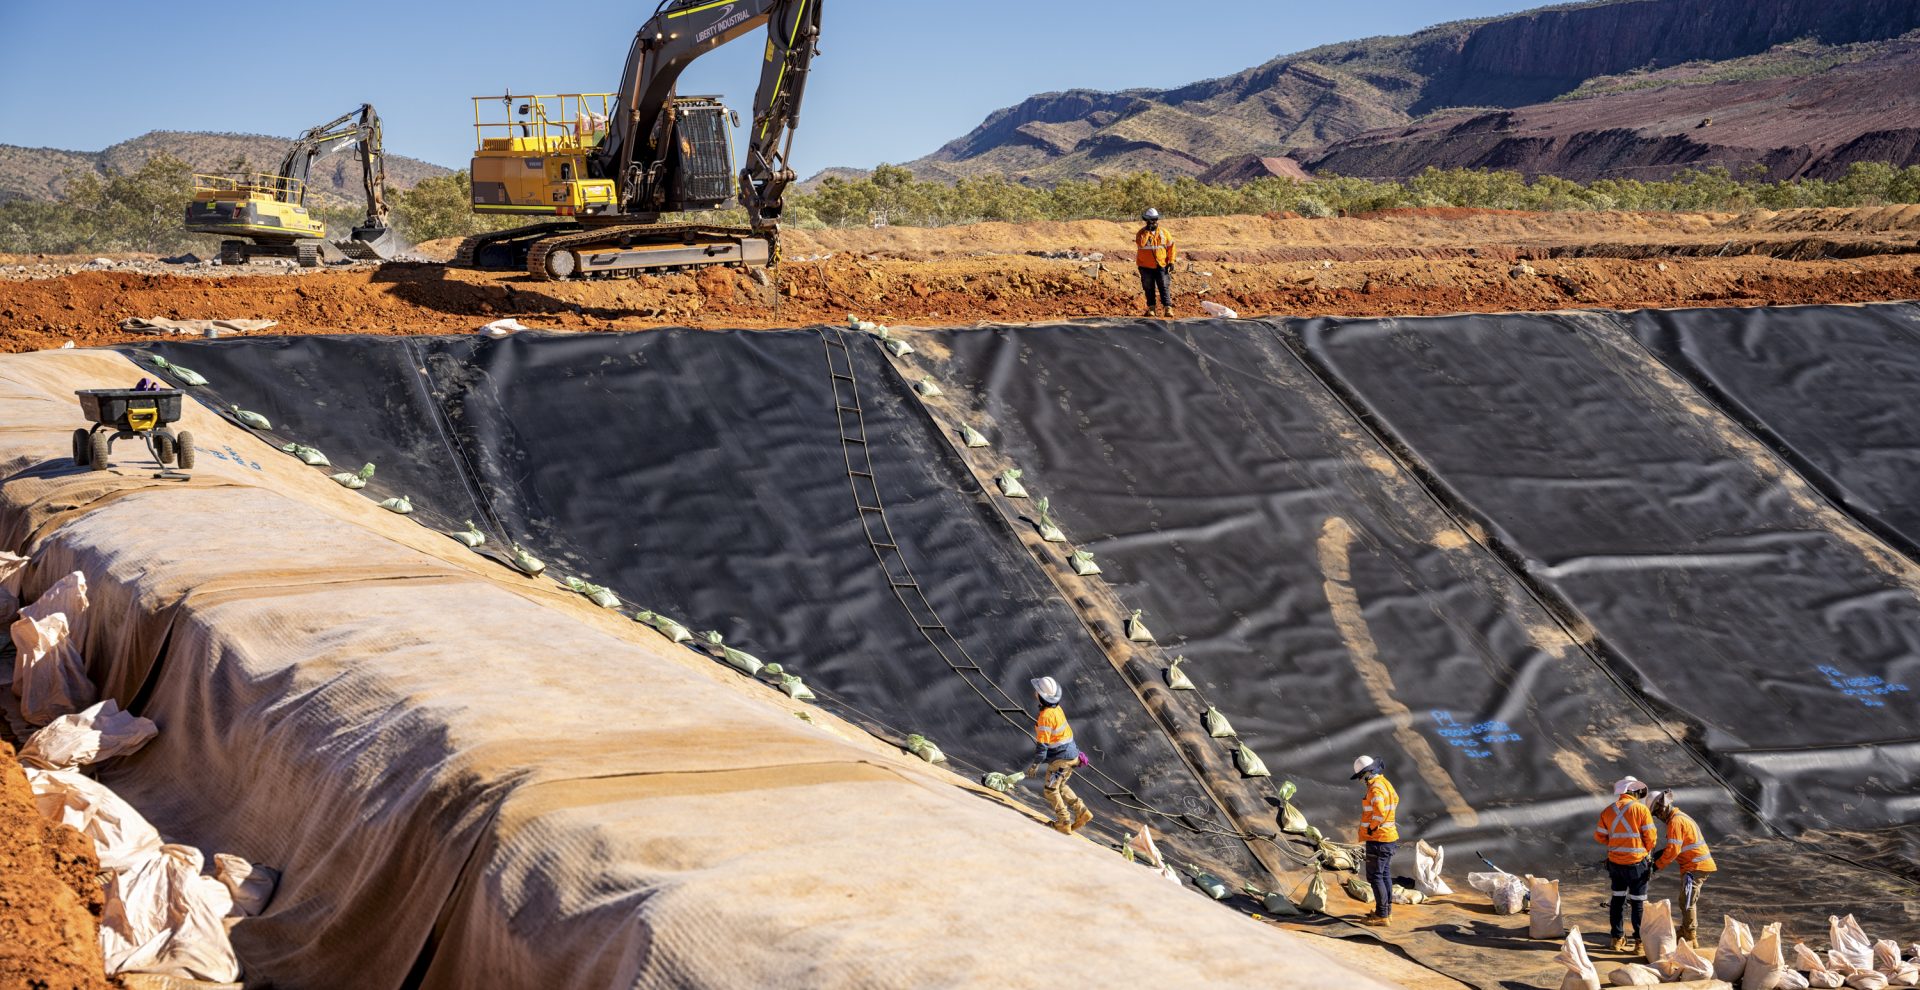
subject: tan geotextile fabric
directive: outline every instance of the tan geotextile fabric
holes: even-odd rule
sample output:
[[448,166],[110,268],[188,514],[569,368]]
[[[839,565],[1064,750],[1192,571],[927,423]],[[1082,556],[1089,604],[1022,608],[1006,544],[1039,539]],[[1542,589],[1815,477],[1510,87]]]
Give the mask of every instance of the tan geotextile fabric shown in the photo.
[[68,459],[76,388],[128,384],[139,370],[115,355],[67,351],[0,359],[0,535],[33,558],[23,598],[78,568],[90,579],[86,661],[105,695],[157,722],[160,736],[103,778],[171,838],[280,869],[283,881],[264,913],[233,932],[250,984],[283,987],[498,987],[1043,986],[1094,981],[1149,986],[1377,987],[1294,937],[1235,915],[1087,841],[1062,836],[816,710],[806,708],[545,582],[524,579],[368,502],[196,406],[187,412],[204,458],[191,484],[156,480],[133,446],[111,473],[78,472]]

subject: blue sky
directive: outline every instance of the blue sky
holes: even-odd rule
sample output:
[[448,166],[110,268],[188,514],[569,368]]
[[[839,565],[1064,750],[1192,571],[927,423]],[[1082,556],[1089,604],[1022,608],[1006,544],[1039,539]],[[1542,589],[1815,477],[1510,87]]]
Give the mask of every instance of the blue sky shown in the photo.
[[[389,150],[454,167],[464,167],[472,146],[470,97],[486,93],[599,91],[614,88],[630,39],[654,8],[655,0],[368,2],[201,4],[145,0],[0,0],[0,86],[15,100],[15,110],[0,117],[0,143],[91,151],[151,130],[216,130],[291,135],[368,101],[384,118]],[[1511,12],[1539,5],[1511,0],[1385,0],[1331,4],[1276,0],[967,0],[826,0],[823,38],[796,145],[795,165],[804,177],[824,167],[911,160],[972,129],[986,114],[1038,92],[1070,88],[1166,87],[1239,71],[1285,53],[1365,36],[1403,33],[1446,20]],[[700,61],[683,77],[682,92],[720,92],[745,115],[757,80],[754,44],[745,38]]]

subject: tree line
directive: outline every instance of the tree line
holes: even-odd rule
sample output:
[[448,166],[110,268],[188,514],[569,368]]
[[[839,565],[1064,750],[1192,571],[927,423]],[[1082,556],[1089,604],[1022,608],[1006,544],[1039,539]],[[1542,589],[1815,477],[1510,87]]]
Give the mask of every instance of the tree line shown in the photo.
[[[1130,220],[1150,206],[1175,217],[1284,213],[1315,219],[1407,207],[1464,207],[1535,211],[1643,211],[1736,212],[1758,208],[1849,207],[1920,203],[1920,167],[1856,162],[1841,178],[1765,181],[1763,168],[1738,175],[1722,167],[1684,170],[1665,180],[1605,179],[1582,183],[1551,176],[1528,178],[1518,172],[1432,168],[1407,180],[1378,180],[1328,175],[1305,181],[1265,177],[1234,188],[1147,173],[1032,187],[995,176],[946,183],[916,179],[905,167],[884,165],[858,180],[827,176],[810,191],[789,194],[784,220],[788,225],[812,229],[884,225],[932,227],[992,221]],[[210,257],[220,238],[189,233],[182,228],[183,211],[192,194],[192,168],[173,156],[157,155],[131,173],[69,175],[58,201],[16,200],[0,203],[0,253],[197,252]],[[388,195],[398,232],[412,244],[531,222],[526,218],[480,217],[470,211],[468,175],[458,171]],[[314,209],[332,229],[346,230],[361,221],[363,210],[345,206]],[[745,222],[738,210],[709,219]]]

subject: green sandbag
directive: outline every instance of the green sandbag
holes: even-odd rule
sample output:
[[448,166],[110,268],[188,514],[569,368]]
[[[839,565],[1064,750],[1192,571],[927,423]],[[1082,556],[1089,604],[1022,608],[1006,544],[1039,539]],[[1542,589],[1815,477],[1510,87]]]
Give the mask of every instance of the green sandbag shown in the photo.
[[1135,609],[1125,622],[1125,635],[1129,641],[1137,643],[1155,643],[1155,638],[1145,625],[1142,618],[1143,610]]
[[933,743],[924,736],[918,733],[909,735],[906,739],[906,750],[931,764],[946,761],[944,753]]
[[1317,870],[1307,887],[1306,895],[1299,900],[1298,905],[1303,912],[1315,914],[1325,914],[1327,907],[1328,892],[1327,886],[1321,874]]
[[1181,665],[1187,662],[1188,658],[1183,655],[1174,657],[1167,669],[1166,678],[1170,690],[1195,690],[1195,686],[1186,673],[1180,669]]
[[1324,840],[1324,834],[1315,826],[1310,825],[1299,834],[1307,841],[1316,845]]
[[1084,577],[1098,575],[1102,573],[1101,569],[1095,561],[1092,553],[1082,550],[1073,552],[1071,559],[1071,566],[1076,575]]
[[272,424],[266,417],[258,413],[246,410],[235,405],[229,407],[235,419],[251,429],[260,430],[272,430]]
[[1049,499],[1043,497],[1035,502],[1039,512],[1038,532],[1043,541],[1053,543],[1066,543],[1067,539],[1059,528],[1051,520],[1049,508]]
[[1212,738],[1233,738],[1236,734],[1225,716],[1214,707],[1209,706],[1204,717],[1204,725]]
[[929,377],[924,377],[915,384],[915,390],[923,397],[929,398],[943,396],[943,389]]
[[643,609],[635,614],[635,620],[651,626],[675,643],[686,643],[694,638],[691,632],[682,624],[672,619],[651,611]]
[[413,507],[408,496],[403,495],[385,499],[378,504],[382,507],[397,514],[405,515],[413,513]]
[[590,583],[576,577],[569,576],[563,583],[570,589],[587,597],[602,608],[617,609],[621,604],[616,596],[606,587]]
[[1283,797],[1280,825],[1283,832],[1296,835],[1301,835],[1307,832],[1310,826],[1302,813],[1287,799]]
[[290,443],[278,449],[290,454],[310,466],[331,466],[329,459],[321,452],[312,447],[295,443]]
[[356,490],[362,489],[375,473],[375,465],[367,463],[357,472],[335,474],[329,477],[337,483],[349,489]]
[[1287,780],[1282,782],[1278,789],[1278,794],[1281,801],[1288,802],[1297,794],[1297,786],[1292,780]]
[[486,543],[486,535],[478,529],[472,520],[466,520],[466,530],[450,532],[449,536],[470,548],[478,548]]
[[724,662],[750,676],[757,675],[766,664],[752,655],[725,645],[721,634],[716,631],[709,631],[701,634],[701,638],[711,645],[718,648]]
[[208,380],[200,374],[189,368],[175,364],[171,364],[163,357],[156,355],[152,357],[152,363],[158,368],[164,371],[170,371],[173,378],[188,387],[204,386],[208,384]]
[[1239,747],[1235,757],[1236,764],[1243,776],[1248,778],[1263,777],[1271,777],[1270,772],[1261,759],[1249,747],[1242,743]]
[[964,446],[968,448],[984,448],[990,445],[988,438],[971,426],[962,426],[961,435]]
[[[1230,893],[1229,889],[1223,880],[1212,874],[1204,871],[1196,871],[1191,873],[1191,878],[1196,886],[1214,900],[1224,900]],[[1194,870],[1190,865],[1188,870]]]
[[781,674],[779,682],[779,688],[792,698],[800,701],[816,701],[816,696],[804,683],[800,676],[789,674]]
[[1250,898],[1258,901],[1267,914],[1278,917],[1293,917],[1301,914],[1299,907],[1286,897],[1278,892],[1265,892],[1251,885],[1243,885],[1242,891]]
[[516,544],[513,548],[510,559],[513,566],[527,576],[537,576],[545,570],[546,566],[544,562],[540,560],[525,549]]
[[[1024,772],[1005,773],[989,772],[981,778],[981,783],[989,788],[1001,793],[1009,793],[1026,778]],[[1129,848],[1126,852],[1131,853]]]
[[1023,471],[1019,469],[1007,469],[996,480],[1004,496],[1008,498],[1028,498],[1028,493],[1020,481]]
[[1339,871],[1351,871],[1356,869],[1351,852],[1329,842],[1323,841],[1318,846],[1318,853],[1321,864],[1327,869]]
[[873,332],[879,329],[878,324],[871,322],[862,320],[853,314],[848,314],[848,328],[858,332]]
[[1371,904],[1374,900],[1373,892],[1369,884],[1357,876],[1349,876],[1342,883],[1342,887],[1347,896],[1362,903]]
[[897,359],[913,354],[915,350],[909,342],[892,336],[889,328],[882,326],[873,331],[879,337],[888,353]]

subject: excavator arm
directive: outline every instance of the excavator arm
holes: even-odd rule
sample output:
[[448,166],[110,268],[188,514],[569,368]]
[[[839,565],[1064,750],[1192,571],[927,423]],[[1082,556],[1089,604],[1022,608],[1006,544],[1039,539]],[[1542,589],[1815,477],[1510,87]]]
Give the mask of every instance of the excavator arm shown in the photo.
[[768,37],[738,193],[756,231],[772,231],[781,215],[785,190],[796,179],[788,160],[807,77],[819,37],[822,0],[664,0],[636,36],[626,64],[607,140],[601,144],[596,162],[602,177],[615,179],[624,192],[626,213],[658,212],[674,185],[675,93],[680,74],[698,57],[765,25]]
[[358,231],[387,228],[389,210],[384,198],[384,152],[380,119],[371,104],[363,104],[357,109],[302,133],[294,142],[283,161],[279,175],[294,180],[287,191],[292,201],[303,204],[308,180],[313,162],[340,142],[353,141],[356,145],[361,168],[367,208],[365,224],[356,230],[356,239],[361,239]]

